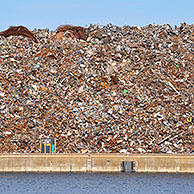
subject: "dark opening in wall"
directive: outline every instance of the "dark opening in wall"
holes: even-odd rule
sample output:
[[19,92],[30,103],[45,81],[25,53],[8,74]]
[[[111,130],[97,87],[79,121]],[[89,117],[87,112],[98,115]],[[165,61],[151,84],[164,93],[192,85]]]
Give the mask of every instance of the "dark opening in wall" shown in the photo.
[[131,173],[134,172],[135,164],[133,161],[124,161],[121,163],[122,171],[123,172]]

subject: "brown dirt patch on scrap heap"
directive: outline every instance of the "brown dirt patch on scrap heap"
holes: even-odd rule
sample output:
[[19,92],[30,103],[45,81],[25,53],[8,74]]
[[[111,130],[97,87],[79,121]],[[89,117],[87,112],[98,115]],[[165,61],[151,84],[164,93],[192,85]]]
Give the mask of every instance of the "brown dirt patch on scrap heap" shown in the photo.
[[87,35],[85,31],[85,28],[80,26],[63,25],[62,25],[57,28],[57,33],[62,32],[68,32],[66,31],[70,32],[70,34],[74,35],[72,36],[78,39],[81,39],[86,41],[87,39]]
[[25,37],[27,37],[35,41],[36,43],[37,41],[33,33],[25,27],[23,26],[11,26],[11,27],[4,31],[0,32],[0,35],[6,37],[13,36],[17,36],[21,35]]

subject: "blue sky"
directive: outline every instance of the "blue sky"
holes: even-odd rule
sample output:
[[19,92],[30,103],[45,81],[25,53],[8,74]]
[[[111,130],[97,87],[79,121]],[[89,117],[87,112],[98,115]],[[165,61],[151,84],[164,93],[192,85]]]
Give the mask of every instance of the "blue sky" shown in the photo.
[[1,0],[0,15],[0,31],[6,29],[12,25],[22,25],[26,26],[31,30],[35,28],[47,28],[54,30],[60,25],[64,24],[79,25],[84,26],[90,24],[94,24],[105,25],[109,23],[121,26],[123,25],[144,26],[152,23],[161,24],[168,23],[172,25],[180,25],[180,23],[186,22],[190,24],[194,23],[194,0],[67,0],[5,0]]

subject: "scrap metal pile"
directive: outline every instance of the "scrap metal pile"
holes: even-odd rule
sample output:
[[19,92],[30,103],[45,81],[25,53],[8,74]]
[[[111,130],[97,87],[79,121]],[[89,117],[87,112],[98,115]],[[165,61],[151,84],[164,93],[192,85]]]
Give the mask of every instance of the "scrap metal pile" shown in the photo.
[[194,147],[194,56],[194,25],[183,24],[173,27],[167,24],[163,25],[149,25],[144,27],[116,26],[109,24],[105,26],[93,25],[85,27],[60,26],[55,32],[47,29],[36,29],[31,32],[25,27],[13,27],[0,33],[0,153],[25,153],[40,152],[40,137],[55,137],[57,142],[56,153],[194,153]]

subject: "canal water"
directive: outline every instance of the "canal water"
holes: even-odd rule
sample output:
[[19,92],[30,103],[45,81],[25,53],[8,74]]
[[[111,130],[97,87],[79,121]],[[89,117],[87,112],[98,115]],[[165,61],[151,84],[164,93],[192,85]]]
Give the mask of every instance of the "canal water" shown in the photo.
[[194,193],[194,174],[158,174],[134,173],[130,174],[120,173],[115,174],[111,173],[92,173],[88,174],[80,173],[0,173],[0,194],[16,194],[14,193],[22,194],[61,194],[65,193],[70,194],[113,194],[117,193],[122,194],[166,194],[170,193],[175,194],[181,194]]

